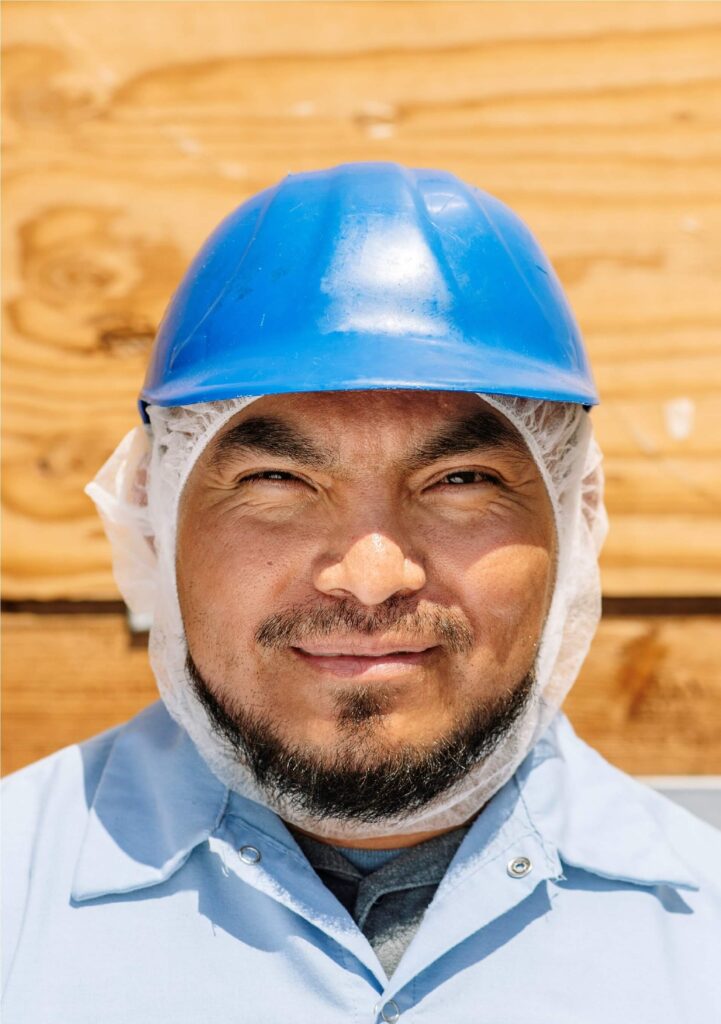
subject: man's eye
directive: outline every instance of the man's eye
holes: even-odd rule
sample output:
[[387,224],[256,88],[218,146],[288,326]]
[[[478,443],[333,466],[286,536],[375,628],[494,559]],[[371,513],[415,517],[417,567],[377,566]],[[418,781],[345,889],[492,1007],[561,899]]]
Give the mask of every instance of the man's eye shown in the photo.
[[275,471],[263,471],[241,478],[237,483],[246,483],[254,481],[289,482],[302,482],[292,474],[287,472]]
[[479,471],[467,471],[455,471],[444,476],[438,483],[447,484],[454,486],[458,486],[466,484],[482,483],[484,482],[497,484],[499,479],[491,474]]

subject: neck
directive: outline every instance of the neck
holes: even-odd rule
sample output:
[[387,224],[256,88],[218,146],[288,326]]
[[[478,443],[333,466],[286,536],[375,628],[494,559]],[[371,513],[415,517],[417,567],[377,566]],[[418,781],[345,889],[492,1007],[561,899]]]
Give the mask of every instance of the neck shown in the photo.
[[367,838],[319,835],[293,825],[295,831],[325,844],[353,849],[382,850],[409,848],[468,824],[475,814],[464,823],[434,830],[424,831],[414,833]]

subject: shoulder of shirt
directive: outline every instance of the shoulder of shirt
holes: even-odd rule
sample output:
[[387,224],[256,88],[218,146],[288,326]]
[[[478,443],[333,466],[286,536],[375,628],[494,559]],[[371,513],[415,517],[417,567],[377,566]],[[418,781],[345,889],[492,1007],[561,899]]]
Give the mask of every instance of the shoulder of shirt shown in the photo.
[[[55,788],[79,781],[79,769],[83,768],[82,779],[85,795],[91,801],[111,749],[118,735],[135,720],[131,719],[82,741],[66,746],[4,777],[0,782],[4,808],[6,813],[31,811],[46,802]],[[147,714],[147,709],[139,714]]]
[[[69,876],[83,838],[90,808],[104,770],[117,739],[132,724],[132,720],[82,742],[68,746],[3,778],[0,788],[2,800],[2,891],[3,925],[2,963],[3,985],[10,970],[35,878],[51,862],[59,877]],[[153,714],[154,706],[143,714]]]
[[689,811],[665,795],[658,792],[649,785],[620,772],[629,786],[633,787],[656,821],[670,845],[699,882],[711,883],[721,892],[721,883],[718,872],[718,866],[721,862],[721,831]]
[[28,862],[27,855],[46,816],[59,805],[82,807],[83,813],[91,806],[104,769],[117,738],[142,718],[168,714],[159,700],[131,719],[81,742],[67,746],[4,777],[0,783],[3,818],[8,827],[4,829],[3,854],[6,865],[12,864],[17,856],[22,864]]
[[69,745],[4,777],[0,783],[4,815],[14,819],[40,816],[49,800],[73,796],[78,786],[82,786],[87,797],[91,801],[109,754],[117,736],[127,723],[114,727],[84,741]]

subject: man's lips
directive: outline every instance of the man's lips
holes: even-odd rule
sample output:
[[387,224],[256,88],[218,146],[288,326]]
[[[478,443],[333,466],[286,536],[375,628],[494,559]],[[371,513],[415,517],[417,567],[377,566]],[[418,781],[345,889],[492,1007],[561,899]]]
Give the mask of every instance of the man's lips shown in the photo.
[[399,640],[387,641],[383,643],[365,638],[351,641],[345,640],[331,641],[327,640],[299,645],[296,649],[311,656],[328,657],[339,657],[343,656],[358,657],[382,657],[392,654],[421,653],[435,646],[427,643],[420,644],[416,641],[403,642]]
[[430,646],[394,641],[392,645],[366,641],[350,643],[346,642],[318,643],[292,648],[293,652],[309,666],[321,672],[341,677],[389,678],[413,671],[417,666],[425,664],[437,649],[436,645]]

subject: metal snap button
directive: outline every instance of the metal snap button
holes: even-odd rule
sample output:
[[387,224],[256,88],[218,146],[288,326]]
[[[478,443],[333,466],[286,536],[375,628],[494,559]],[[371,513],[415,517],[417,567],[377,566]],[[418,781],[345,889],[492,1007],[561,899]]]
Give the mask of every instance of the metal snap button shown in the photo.
[[522,856],[511,859],[507,866],[507,871],[510,877],[521,878],[528,874],[532,869],[532,864],[529,858]]
[[240,858],[244,863],[251,864],[257,864],[261,859],[261,853],[255,846],[247,845],[240,848],[239,853]]
[[400,1019],[400,1011],[395,1001],[394,1000],[390,1000],[384,1004],[381,1010],[381,1019],[388,1024],[394,1024]]

